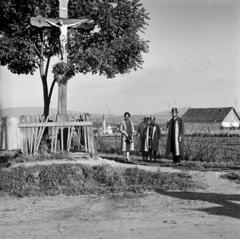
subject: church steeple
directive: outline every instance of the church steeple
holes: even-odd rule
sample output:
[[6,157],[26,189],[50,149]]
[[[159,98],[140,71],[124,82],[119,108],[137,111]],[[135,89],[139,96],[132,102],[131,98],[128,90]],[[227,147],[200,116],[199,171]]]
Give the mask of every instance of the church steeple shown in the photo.
[[106,128],[106,124],[105,117],[103,114],[102,123],[102,132],[105,133]]

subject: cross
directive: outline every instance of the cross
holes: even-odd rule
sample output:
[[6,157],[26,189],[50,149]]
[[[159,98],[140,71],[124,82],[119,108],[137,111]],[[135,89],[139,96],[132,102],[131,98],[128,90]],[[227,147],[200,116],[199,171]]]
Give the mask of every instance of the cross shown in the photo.
[[70,22],[74,20],[72,19],[68,19],[64,20],[60,19],[56,24],[55,20],[46,19],[45,22],[46,22],[52,26],[56,27],[60,29],[60,36],[61,54],[61,60],[64,60],[62,61],[67,62],[67,54],[66,50],[67,38],[67,32],[68,28],[72,27],[76,27],[77,25],[81,25],[85,23],[94,23],[94,21],[92,20],[85,19],[75,20],[72,23]]
[[60,41],[61,51],[61,60],[66,63],[67,63],[67,53],[66,49],[67,39],[67,32],[68,28],[75,28],[80,27],[86,29],[92,28],[94,23],[94,21],[93,20],[85,19],[68,19],[68,13],[67,9],[68,0],[59,0],[59,19],[47,18],[40,16],[35,17],[31,17],[30,21],[31,25],[41,28],[44,27],[55,27],[59,28],[60,32],[60,38],[59,36]]
[[[74,28],[74,27],[92,30],[90,33],[95,33],[99,32],[100,29],[98,25],[94,24],[94,21],[89,19],[68,19],[68,0],[58,0],[59,2],[59,18],[57,19],[49,18],[45,18],[41,16],[33,17],[30,20],[31,25],[41,28],[44,27],[55,27],[59,28],[60,32],[59,41],[60,39],[61,53],[61,60],[59,60],[65,63],[67,63],[67,53],[66,49],[67,39],[67,32],[68,28]],[[67,112],[67,82],[64,84],[58,84],[58,118],[61,122],[61,120],[66,120]]]

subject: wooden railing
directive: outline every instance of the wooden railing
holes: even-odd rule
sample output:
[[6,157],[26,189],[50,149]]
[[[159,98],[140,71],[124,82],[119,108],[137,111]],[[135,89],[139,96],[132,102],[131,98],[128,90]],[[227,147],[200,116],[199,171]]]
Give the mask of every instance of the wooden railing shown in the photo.
[[34,154],[38,151],[42,141],[43,137],[47,138],[50,145],[50,151],[56,153],[56,152],[67,151],[71,150],[74,146],[77,150],[87,152],[93,154],[94,152],[94,145],[93,128],[92,123],[89,119],[88,114],[84,114],[76,120],[76,117],[70,116],[68,117],[68,121],[60,122],[51,122],[47,119],[44,121],[42,117],[39,121],[39,117],[26,115],[19,118],[19,123],[18,125],[20,129],[22,137],[22,152],[30,154]]

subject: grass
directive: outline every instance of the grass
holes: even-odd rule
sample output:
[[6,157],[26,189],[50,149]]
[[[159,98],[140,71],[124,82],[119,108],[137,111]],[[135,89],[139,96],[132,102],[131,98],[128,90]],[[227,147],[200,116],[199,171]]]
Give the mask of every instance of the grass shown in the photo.
[[189,175],[182,173],[174,173],[150,172],[136,168],[129,168],[125,169],[121,168],[114,168],[108,165],[94,166],[92,167],[78,164],[72,165],[68,164],[60,165],[53,165],[43,166],[38,165],[30,167],[2,168],[0,170],[0,195],[7,195],[20,197],[29,196],[54,195],[62,194],[69,195],[92,194],[100,194],[123,193],[127,192],[136,193],[140,193],[148,191],[161,190],[189,190],[197,187]]
[[240,172],[229,172],[225,174],[220,177],[231,180],[239,184],[240,184]]
[[20,163],[25,162],[33,162],[40,161],[53,160],[59,159],[59,160],[63,159],[72,160],[69,156],[67,152],[63,151],[64,152],[54,153],[48,153],[44,152],[36,155],[26,154],[22,154],[15,158],[10,158],[10,162]]
[[[165,167],[171,167],[184,170],[189,170],[208,171],[210,170],[215,171],[240,170],[240,165],[239,163],[237,164],[233,162],[211,162],[191,161],[186,160],[180,161],[182,162],[178,164],[174,164],[172,159],[170,159],[158,158],[156,163],[146,162],[142,161],[142,157],[137,155],[132,155],[132,160],[134,164],[143,165]],[[119,154],[100,154],[101,157],[119,162],[123,162],[123,156]]]
[[[220,163],[232,163],[240,165],[239,161],[240,151],[240,146],[239,148],[240,141],[240,137],[237,135],[229,137],[216,135],[215,136],[209,135],[207,136],[191,135],[186,136],[184,141],[185,149],[185,154],[184,156],[187,161],[197,162]],[[99,153],[112,154],[121,154],[121,146],[120,137],[114,137],[116,136],[108,137],[102,137],[98,136],[100,137],[95,137],[95,148]],[[167,137],[163,135],[160,140],[159,149],[159,153],[163,158],[165,154]],[[135,150],[137,150],[133,153],[137,156],[141,156],[138,150],[138,140],[139,139],[135,138]]]

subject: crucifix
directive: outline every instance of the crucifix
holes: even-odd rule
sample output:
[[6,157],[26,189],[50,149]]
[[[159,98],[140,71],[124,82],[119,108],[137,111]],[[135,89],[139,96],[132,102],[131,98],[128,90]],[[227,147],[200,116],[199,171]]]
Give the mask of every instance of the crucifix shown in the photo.
[[[36,26],[40,28],[45,27],[55,27],[59,28],[60,32],[60,36],[59,36],[61,51],[61,56],[60,60],[66,63],[67,63],[67,53],[66,49],[68,28],[76,28],[91,29],[93,26],[94,22],[93,20],[85,19],[73,19],[61,18],[57,19],[49,18],[45,18],[41,16],[36,16],[38,17],[33,17],[30,19],[31,25]],[[60,9],[59,8],[59,13],[61,13]],[[66,14],[66,11],[62,13]],[[95,26],[94,30],[95,30],[97,26]],[[60,0],[60,2],[62,1],[64,0]]]
[[[60,32],[59,41],[60,39],[60,44],[61,50],[60,48],[61,55],[60,62],[68,63],[67,62],[67,52],[66,47],[68,36],[67,37],[68,28],[77,28],[92,29],[94,25],[94,21],[89,19],[68,19],[68,0],[58,0],[59,2],[59,19],[48,18],[40,17],[42,16],[32,17],[30,20],[31,25],[41,28],[44,27],[55,27],[59,28]],[[66,118],[67,112],[67,83],[63,84],[58,84],[58,114],[59,118],[63,119]],[[95,26],[93,32],[97,32],[100,30],[98,26]],[[96,31],[96,27],[98,28]]]
[[67,32],[68,28],[72,27],[76,27],[77,25],[81,25],[85,23],[93,23],[93,20],[84,19],[78,20],[77,21],[72,23],[68,21],[64,21],[60,19],[57,23],[55,21],[48,19],[44,21],[48,23],[52,26],[56,27],[60,29],[60,37],[61,55],[61,60],[64,60],[62,61],[67,62],[67,54],[66,50],[67,38]]

